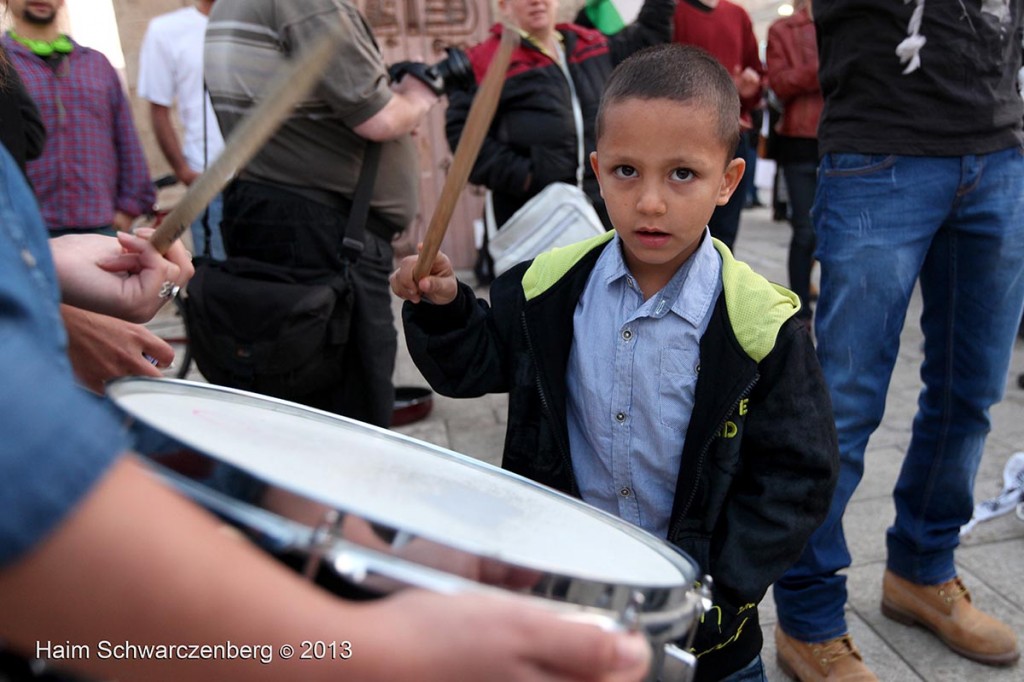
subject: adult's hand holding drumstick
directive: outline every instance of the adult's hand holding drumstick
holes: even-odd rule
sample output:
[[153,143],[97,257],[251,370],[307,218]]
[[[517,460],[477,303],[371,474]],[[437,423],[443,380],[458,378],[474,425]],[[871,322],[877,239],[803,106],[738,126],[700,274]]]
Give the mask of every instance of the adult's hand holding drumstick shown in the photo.
[[150,240],[160,253],[164,253],[189,227],[213,199],[276,131],[294,107],[314,86],[320,79],[338,46],[345,41],[338,29],[330,29],[299,57],[285,66],[270,84],[259,102],[239,125],[227,141],[223,151],[208,169],[199,176],[176,206],[165,218]]
[[423,241],[413,273],[414,280],[418,281],[431,272],[431,266],[438,252],[460,194],[465,186],[496,110],[513,50],[521,42],[518,30],[507,25],[503,29],[501,41],[497,52],[487,71],[469,110],[466,123],[438,201]]
[[137,323],[147,322],[167,300],[160,293],[164,287],[182,285],[187,282],[194,272],[190,256],[181,244],[171,244],[162,256],[147,238],[152,230],[145,228],[134,234],[119,232],[115,238],[93,234],[67,235],[50,239],[51,252],[60,283],[63,302],[79,308]]

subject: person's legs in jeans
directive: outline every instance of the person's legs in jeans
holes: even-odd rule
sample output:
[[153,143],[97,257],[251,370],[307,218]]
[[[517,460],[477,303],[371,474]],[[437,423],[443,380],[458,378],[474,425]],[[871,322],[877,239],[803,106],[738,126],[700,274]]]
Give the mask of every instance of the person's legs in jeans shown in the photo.
[[958,160],[850,154],[831,154],[822,159],[813,214],[818,243],[817,256],[822,268],[821,293],[816,313],[818,354],[833,403],[841,461],[839,480],[828,517],[812,537],[799,562],[777,582],[774,590],[780,625],[788,635],[806,642],[821,642],[847,633],[843,611],[846,600],[845,577],[836,573],[851,564],[841,522],[845,508],[863,474],[863,458],[868,439],[883,417],[886,395],[911,294],[933,236],[955,200],[959,174]]
[[924,307],[921,322],[925,337],[925,358],[921,372],[924,386],[919,397],[911,442],[895,489],[896,521],[887,534],[888,568],[904,579],[923,585],[934,585],[955,577],[954,550],[958,545],[959,528],[972,517],[974,480],[990,426],[989,408],[1002,398],[1024,294],[1024,157],[1016,148],[979,157],[963,157],[963,177],[949,218],[936,235],[925,260],[920,279]]
[[720,682],[764,682],[767,680],[763,664],[762,658],[759,654],[745,667],[720,680]]
[[794,230],[788,254],[788,271],[790,288],[800,297],[801,309],[797,316],[810,321],[812,315],[810,304],[810,282],[814,256],[815,240],[814,230],[811,218],[811,209],[815,195],[817,168],[815,163],[795,163],[783,165],[782,169],[789,192],[791,213],[789,220]]
[[191,233],[193,244],[194,254],[198,256],[207,255],[206,250],[207,233],[209,233],[210,256],[216,260],[225,260],[226,254],[220,227],[223,203],[223,194],[218,194],[207,207],[191,225]]

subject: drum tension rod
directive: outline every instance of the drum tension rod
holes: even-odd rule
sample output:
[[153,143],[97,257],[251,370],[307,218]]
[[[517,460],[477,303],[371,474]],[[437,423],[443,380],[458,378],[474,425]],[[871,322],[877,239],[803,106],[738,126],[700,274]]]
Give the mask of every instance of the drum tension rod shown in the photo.
[[641,615],[645,601],[645,595],[639,590],[634,590],[631,593],[623,611],[620,617],[620,623],[628,632],[635,632],[640,631]]
[[405,548],[408,544],[417,538],[415,534],[405,531],[399,531],[394,534],[390,544],[391,549],[397,552],[398,551]]
[[313,530],[310,536],[309,551],[303,570],[303,576],[310,581],[315,580],[317,572],[329,545],[339,538],[339,531],[344,516],[334,509],[326,511],[321,521]]
[[690,637],[687,643],[687,648],[691,646],[696,634],[697,628],[703,617],[703,615],[711,611],[713,607],[713,579],[709,574],[705,574],[700,581],[695,586],[695,594],[697,598],[697,606],[694,617],[694,625],[691,629]]
[[699,616],[711,610],[713,606],[713,595],[712,591],[713,583],[713,578],[706,573],[696,587],[701,609]]

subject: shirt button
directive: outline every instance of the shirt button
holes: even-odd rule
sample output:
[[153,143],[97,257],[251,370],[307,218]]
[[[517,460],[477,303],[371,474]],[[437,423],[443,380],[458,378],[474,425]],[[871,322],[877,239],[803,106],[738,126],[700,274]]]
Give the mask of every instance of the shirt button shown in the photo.
[[621,496],[625,497],[629,497],[631,493],[631,490],[627,487],[622,487],[619,492]]
[[615,419],[619,422],[624,422],[626,418],[626,414],[623,412],[619,412],[615,415]]
[[36,259],[31,252],[27,249],[23,249],[20,254],[23,261],[29,268],[35,268],[37,263]]
[[627,329],[622,332],[622,338],[627,341],[628,341],[632,338],[633,334],[631,330]]

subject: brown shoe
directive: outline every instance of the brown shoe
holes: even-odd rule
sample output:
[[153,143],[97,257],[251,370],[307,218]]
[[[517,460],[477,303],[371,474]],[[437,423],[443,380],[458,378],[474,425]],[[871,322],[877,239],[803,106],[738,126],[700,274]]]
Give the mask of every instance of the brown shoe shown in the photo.
[[969,592],[958,576],[940,585],[923,586],[910,582],[887,570],[884,575],[881,611],[888,618],[907,625],[919,625],[932,631],[953,651],[966,658],[989,665],[1010,665],[1017,661],[1020,655],[1015,634],[1010,627],[974,606]]
[[792,678],[801,682],[827,681],[832,682],[879,682],[877,678],[864,663],[859,650],[855,647],[849,634],[820,643],[808,643],[790,637],[776,623],[775,634],[777,661],[782,671]]

